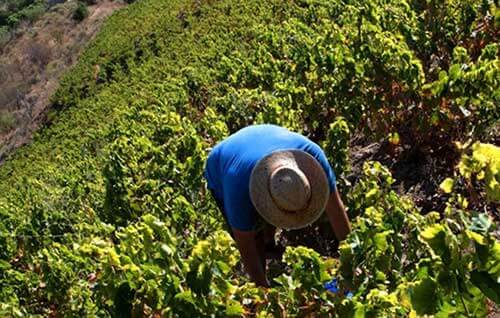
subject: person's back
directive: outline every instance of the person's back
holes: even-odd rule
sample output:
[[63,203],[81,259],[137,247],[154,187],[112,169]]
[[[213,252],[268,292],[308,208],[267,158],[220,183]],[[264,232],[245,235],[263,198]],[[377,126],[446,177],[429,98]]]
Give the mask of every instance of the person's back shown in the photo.
[[326,173],[331,191],[335,190],[335,176],[322,149],[315,143],[304,136],[275,125],[266,124],[250,126],[242,129],[218,144],[211,152],[207,161],[205,175],[209,188],[217,199],[224,202],[224,210],[230,226],[242,230],[251,230],[255,225],[256,214],[251,202],[249,192],[249,182],[251,173],[256,163],[265,156],[273,152],[281,150],[300,150],[310,154],[320,163]]

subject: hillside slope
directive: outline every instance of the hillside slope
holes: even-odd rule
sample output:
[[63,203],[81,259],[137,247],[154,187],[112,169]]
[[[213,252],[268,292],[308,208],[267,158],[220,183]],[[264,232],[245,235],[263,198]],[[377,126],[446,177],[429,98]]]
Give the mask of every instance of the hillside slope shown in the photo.
[[62,74],[77,61],[78,57],[91,39],[95,36],[102,24],[111,13],[125,5],[121,2],[104,0],[88,7],[89,15],[82,21],[77,22],[72,18],[77,4],[73,2],[66,2],[52,7],[32,24],[19,25],[15,32],[20,34],[1,49],[0,61],[0,161],[14,149],[30,141],[33,134],[46,119],[47,112],[50,105],[49,98],[55,91],[58,85],[58,81]]
[[[52,101],[56,114],[48,126],[35,136],[33,143],[16,151],[0,169],[0,315],[4,316],[89,316],[212,317],[251,316],[265,317],[352,316],[486,316],[499,299],[500,245],[497,236],[500,183],[498,146],[473,142],[496,140],[490,128],[499,122],[498,11],[495,4],[482,1],[451,1],[446,4],[415,1],[336,1],[324,0],[222,1],[141,0],[113,14],[74,67],[62,79]],[[206,193],[201,171],[212,145],[243,126],[264,122],[282,125],[305,135],[322,145],[334,168],[353,223],[353,232],[336,251],[327,248],[338,244],[326,236],[315,235],[329,257],[304,247],[288,246],[282,261],[269,264],[273,288],[266,291],[254,287],[242,273],[236,249],[228,234],[222,231],[222,222],[214,203]],[[398,190],[390,170],[377,162],[359,160],[355,178],[350,178],[349,141],[361,134],[368,144],[382,139],[385,154],[397,160],[426,152],[449,164],[434,191],[444,202],[443,209],[422,215],[420,207]],[[322,233],[322,221],[302,232]],[[287,233],[282,233],[279,241],[287,244]]]

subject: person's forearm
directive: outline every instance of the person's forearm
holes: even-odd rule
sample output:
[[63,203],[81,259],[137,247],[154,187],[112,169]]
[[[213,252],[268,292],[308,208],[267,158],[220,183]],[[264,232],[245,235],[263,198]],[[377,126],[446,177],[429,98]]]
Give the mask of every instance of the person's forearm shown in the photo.
[[233,228],[234,237],[241,255],[242,262],[244,266],[246,271],[250,276],[253,282],[257,284],[258,286],[269,287],[265,272],[265,269],[263,265],[265,261],[260,254],[258,249],[256,237],[256,233],[252,231],[240,231]]
[[329,216],[331,226],[332,226],[335,236],[339,242],[345,239],[351,231],[350,224],[345,218],[332,220],[331,216],[330,218]]
[[337,190],[332,193],[329,200],[327,204],[326,212],[328,216],[331,225],[334,233],[336,237],[339,241],[344,240],[350,232],[351,228],[349,220],[342,201],[339,194]]
[[266,277],[264,270],[261,263],[260,256],[257,254],[255,258],[250,258],[247,254],[245,257],[242,253],[242,259],[245,269],[254,283],[259,286],[266,287],[270,287]]

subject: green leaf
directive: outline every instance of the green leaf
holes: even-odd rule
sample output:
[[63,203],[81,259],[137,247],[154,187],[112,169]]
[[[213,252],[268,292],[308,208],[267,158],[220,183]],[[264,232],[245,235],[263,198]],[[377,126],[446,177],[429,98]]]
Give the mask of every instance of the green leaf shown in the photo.
[[440,185],[440,189],[444,191],[446,193],[451,193],[453,188],[454,182],[455,181],[451,178],[446,178]]
[[482,245],[486,245],[487,243],[485,237],[475,232],[471,231],[466,231],[466,233],[469,238],[473,240],[478,244]]
[[384,253],[388,246],[387,240],[387,236],[391,234],[392,233],[391,229],[386,231],[375,234],[373,238],[374,244],[378,252]]
[[365,195],[365,196],[367,200],[371,200],[375,198],[374,197],[378,194],[378,189],[376,188],[372,188],[372,189],[368,191]]
[[446,231],[444,226],[440,224],[435,224],[428,227],[420,233],[421,238],[426,242],[427,242],[432,249],[433,253],[442,257],[444,262],[450,261],[451,256],[449,247],[446,241]]
[[217,266],[220,271],[225,275],[231,270],[231,267],[226,263],[222,261],[216,261]]
[[492,300],[497,304],[500,304],[500,285],[488,272],[484,271],[475,270],[471,272],[471,282],[479,288],[486,296]]
[[483,213],[478,213],[477,215],[472,217],[472,225],[468,228],[472,231],[480,233],[484,235],[486,235],[492,227],[493,223],[487,215]]
[[461,72],[460,65],[458,64],[454,64],[449,68],[449,72],[448,73],[451,80],[455,80],[460,77]]
[[366,306],[361,303],[357,303],[355,307],[354,318],[364,318],[366,315]]
[[3,260],[0,260],[0,269],[3,271],[8,269],[12,267],[11,266],[10,263],[7,262]]
[[385,273],[381,271],[379,271],[377,270],[375,274],[375,279],[378,281],[382,282],[386,280],[387,278]]
[[452,316],[457,313],[456,307],[447,302],[444,302],[444,303],[440,308],[439,312],[435,315],[435,318],[447,318]]
[[188,290],[183,292],[182,292],[175,295],[175,299],[184,302],[194,305],[196,305],[192,294],[190,290]]
[[410,289],[410,296],[412,305],[418,315],[433,314],[437,311],[438,305],[437,285],[434,280],[428,278],[420,281],[414,284]]
[[213,275],[210,264],[202,263],[200,266],[189,271],[186,276],[186,281],[188,285],[195,294],[200,295],[207,295],[210,291],[210,287]]
[[240,317],[244,315],[245,311],[244,307],[241,304],[234,300],[229,300],[226,302],[226,306],[225,313],[228,317],[236,317],[234,316]]

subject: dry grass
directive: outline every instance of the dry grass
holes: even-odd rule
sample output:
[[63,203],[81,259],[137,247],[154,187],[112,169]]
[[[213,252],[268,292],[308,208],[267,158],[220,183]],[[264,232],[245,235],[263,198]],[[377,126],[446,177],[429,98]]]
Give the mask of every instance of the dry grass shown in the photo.
[[34,42],[26,47],[25,56],[26,54],[27,61],[31,62],[34,66],[38,66],[40,68],[44,68],[52,59],[52,49],[47,44],[38,42]]
[[95,35],[106,18],[115,10],[126,5],[122,2],[107,0],[96,0],[96,5],[89,6],[89,16],[79,23],[73,20],[72,16],[77,4],[73,1],[63,3],[55,5],[34,23],[21,23],[16,30],[8,35],[13,37],[8,43],[0,48],[0,113],[2,117],[0,121],[0,153],[0,158],[13,149],[29,141],[33,133],[44,121],[45,115],[49,107],[49,98],[57,87],[58,80],[65,70],[75,62],[85,46]]

